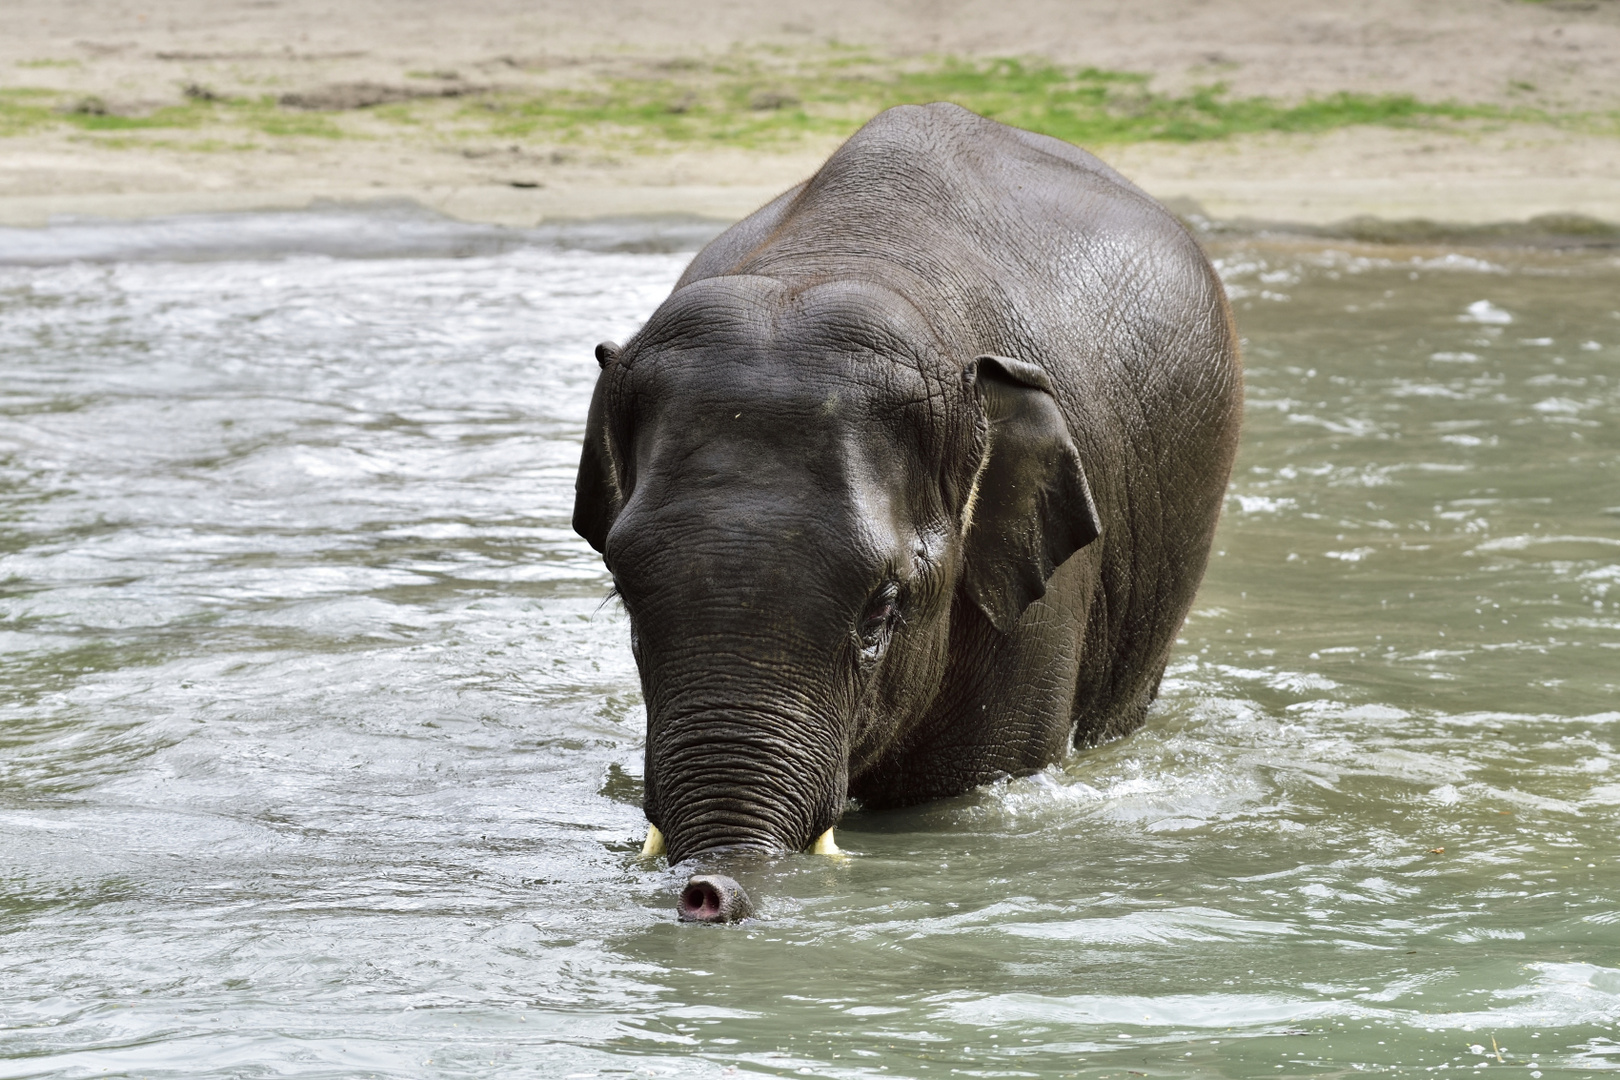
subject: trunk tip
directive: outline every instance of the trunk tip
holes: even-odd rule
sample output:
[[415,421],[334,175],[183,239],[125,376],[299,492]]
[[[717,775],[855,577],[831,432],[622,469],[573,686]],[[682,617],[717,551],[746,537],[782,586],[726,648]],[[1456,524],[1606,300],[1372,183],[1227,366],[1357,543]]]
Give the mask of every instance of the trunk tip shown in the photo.
[[725,923],[740,921],[754,914],[751,901],[743,887],[733,879],[722,875],[695,875],[688,881],[677,902],[677,917],[684,922]]

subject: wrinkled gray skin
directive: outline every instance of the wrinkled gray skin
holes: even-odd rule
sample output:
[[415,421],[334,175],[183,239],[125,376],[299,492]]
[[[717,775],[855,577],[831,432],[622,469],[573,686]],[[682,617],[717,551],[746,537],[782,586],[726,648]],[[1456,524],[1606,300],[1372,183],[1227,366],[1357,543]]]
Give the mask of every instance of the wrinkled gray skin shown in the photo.
[[1195,242],[1160,205],[1092,156],[1060,141],[1000,125],[949,104],[892,108],[865,125],[810,179],[727,231],[697,256],[666,301],[623,349],[604,343],[577,484],[575,527],[604,556],[629,615],[648,716],[644,811],[665,836],[671,863],[722,847],[800,851],[836,822],[849,795],[874,808],[916,803],[1043,767],[1067,749],[1123,735],[1141,724],[1203,573],[1237,442],[1242,393],[1238,351],[1224,290]]

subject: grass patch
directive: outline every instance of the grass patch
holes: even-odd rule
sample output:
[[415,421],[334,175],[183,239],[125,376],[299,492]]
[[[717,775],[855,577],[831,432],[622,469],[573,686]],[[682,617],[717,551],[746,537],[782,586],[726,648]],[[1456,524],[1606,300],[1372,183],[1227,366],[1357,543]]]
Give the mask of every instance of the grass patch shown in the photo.
[[183,102],[140,112],[124,112],[96,96],[80,96],[42,88],[0,88],[0,138],[62,128],[93,133],[125,133],[208,130],[208,137],[187,143],[130,138],[97,140],[98,145],[127,148],[147,145],[171,147],[194,146],[199,149],[217,151],[229,145],[240,146],[255,133],[278,137],[343,138],[347,133],[333,115],[289,110],[278,105],[273,97],[233,98],[187,93]]
[[345,138],[348,133],[332,114],[301,111],[280,106],[274,96],[266,95],[256,98],[231,98],[214,105],[216,116],[224,123],[240,130],[221,134],[221,137],[241,137],[253,133],[279,138],[316,138],[332,140]]
[[181,139],[156,138],[144,135],[98,134],[88,136],[75,136],[74,140],[101,148],[118,149],[159,149],[195,153],[226,153],[251,152],[262,148],[261,144],[253,142],[229,141],[215,138]]
[[402,103],[375,106],[369,110],[371,114],[384,121],[403,126],[418,127],[423,126],[423,121],[411,104]]
[[1356,125],[1409,127],[1438,122],[1510,118],[1500,107],[1421,102],[1410,95],[1373,95],[1341,93],[1288,105],[1260,97],[1234,98],[1219,84],[1176,95],[1151,92],[1142,77],[1093,69],[1070,72],[1051,66],[1027,67],[1015,61],[999,61],[985,67],[953,63],[937,71],[903,75],[890,99],[893,104],[926,100],[953,100],[997,120],[1078,143],[1126,143],[1152,140],[1186,142],[1216,139],[1257,132],[1316,133]]
[[[1250,133],[1319,133],[1359,125],[1463,131],[1510,122],[1549,124],[1590,134],[1620,135],[1620,113],[1554,114],[1529,106],[1429,102],[1407,95],[1340,93],[1285,103],[1266,97],[1235,97],[1220,83],[1173,94],[1154,90],[1147,75],[1016,59],[884,58],[856,49],[834,48],[810,55],[757,49],[704,59],[678,58],[661,61],[621,57],[573,67],[521,72],[521,82],[501,89],[466,88],[461,97],[412,94],[409,99],[351,103],[329,94],[330,103],[290,107],[271,96],[232,97],[189,83],[182,103],[138,113],[50,89],[0,89],[0,136],[52,128],[127,134],[136,146],[143,130],[196,130],[210,149],[259,139],[400,139],[444,145],[497,138],[607,151],[656,152],[711,146],[769,150],[845,137],[877,112],[892,105],[947,100],[1003,122],[1084,145],[1217,140]],[[451,72],[409,72],[403,76],[449,79]],[[326,102],[315,89],[292,96]]]
[[335,140],[345,138],[346,132],[329,118],[316,115],[292,115],[282,112],[261,114],[249,124],[252,129],[272,137],[309,137]]
[[1321,132],[1354,125],[1409,127],[1479,121],[1548,120],[1535,110],[1421,101],[1409,95],[1336,94],[1288,104],[1261,97],[1235,98],[1220,84],[1180,94],[1151,91],[1146,75],[1005,59],[977,62],[946,59],[907,68],[847,55],[806,68],[771,68],[742,61],[723,61],[694,70],[675,70],[647,76],[609,79],[591,88],[561,88],[535,95],[494,97],[472,104],[463,115],[470,120],[483,113],[492,134],[573,142],[605,142],[636,150],[703,142],[757,148],[792,142],[807,134],[846,135],[872,114],[890,106],[946,100],[1007,123],[1082,144],[1209,140],[1256,132]]
[[111,112],[98,99],[85,98],[59,113],[63,121],[84,131],[129,131],[149,129],[186,129],[197,128],[212,119],[212,111],[208,106],[195,103],[163,107],[146,114],[126,115]]
[[52,105],[59,94],[53,91],[33,88],[0,88],[0,137],[19,134],[55,123],[59,119],[53,112]]
[[0,91],[0,136],[9,136],[53,128],[67,128],[90,132],[122,132],[148,129],[169,130],[195,129],[213,121],[215,117],[210,105],[192,101],[135,114],[116,112],[101,98],[69,95],[57,91],[34,88],[8,88]]

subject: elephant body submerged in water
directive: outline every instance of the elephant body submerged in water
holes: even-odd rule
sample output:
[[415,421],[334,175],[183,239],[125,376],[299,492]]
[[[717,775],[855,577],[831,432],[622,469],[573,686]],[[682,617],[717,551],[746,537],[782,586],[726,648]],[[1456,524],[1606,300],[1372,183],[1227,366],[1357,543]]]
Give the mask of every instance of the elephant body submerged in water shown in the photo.
[[578,478],[574,526],[603,555],[628,614],[648,714],[644,809],[673,862],[722,847],[801,851],[832,829],[850,795],[872,809],[914,803],[1038,769],[1064,753],[1140,726],[1203,573],[1236,446],[1241,407],[1241,371],[1229,307],[1218,279],[1193,239],[1160,205],[1087,152],[941,104],[890,109],[863,127],[812,177],[721,235],[696,257],[668,298],[623,348],[603,344]]

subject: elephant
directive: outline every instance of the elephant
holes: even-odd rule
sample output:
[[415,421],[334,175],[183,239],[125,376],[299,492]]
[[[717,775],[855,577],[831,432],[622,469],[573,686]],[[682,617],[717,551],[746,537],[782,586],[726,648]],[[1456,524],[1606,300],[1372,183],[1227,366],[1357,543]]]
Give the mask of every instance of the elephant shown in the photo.
[[832,830],[851,799],[868,810],[909,805],[1040,770],[1069,752],[1126,734],[1142,725],[1206,567],[1238,440],[1242,395],[1240,348],[1222,284],[1194,237],[1151,197],[1085,150],[942,103],[893,107],[865,123],[815,174],[721,234],[696,255],[667,298],[623,346],[601,343],[577,479],[573,527],[603,558],[626,614],[646,710],[644,810],[650,826],[647,850],[677,863],[710,852],[836,850]]

